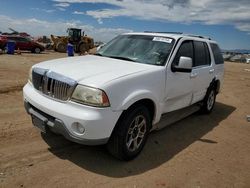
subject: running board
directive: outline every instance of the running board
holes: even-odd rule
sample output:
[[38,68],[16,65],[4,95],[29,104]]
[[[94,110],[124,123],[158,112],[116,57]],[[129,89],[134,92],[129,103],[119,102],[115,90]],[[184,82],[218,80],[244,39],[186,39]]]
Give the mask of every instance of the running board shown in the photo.
[[159,130],[163,128],[180,120],[185,118],[186,117],[196,112],[200,109],[200,106],[197,104],[190,106],[182,109],[167,113],[162,115],[160,122],[154,125],[155,129],[155,130]]

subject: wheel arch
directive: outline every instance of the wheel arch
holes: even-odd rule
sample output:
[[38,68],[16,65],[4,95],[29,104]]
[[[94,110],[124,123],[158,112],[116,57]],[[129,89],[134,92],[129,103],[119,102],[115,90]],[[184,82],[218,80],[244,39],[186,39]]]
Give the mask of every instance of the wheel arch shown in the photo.
[[220,80],[215,80],[215,85],[216,93],[217,95],[220,91],[220,89],[221,85]]
[[[135,101],[125,108],[122,112],[116,124],[117,126],[118,122],[119,122],[123,120],[123,119],[126,115],[128,113],[132,110],[138,106],[143,105],[141,106],[145,106],[148,110],[150,115],[151,120],[151,124],[152,123],[156,116],[157,108],[156,104],[152,99],[148,98],[142,98],[140,99]],[[114,129],[113,130],[114,132]]]
[[220,86],[221,84],[219,79],[214,78],[211,83],[210,82],[209,88],[214,88],[217,95],[220,91]]
[[146,107],[148,110],[150,114],[151,121],[153,121],[154,117],[155,119],[156,106],[153,100],[152,100],[148,98],[143,98],[145,99],[141,99],[135,102],[127,108],[128,109],[122,112],[129,111],[131,109],[136,108],[136,107],[141,105]]
[[[145,106],[149,108],[149,109],[153,111],[152,116],[152,121],[156,120],[157,122],[160,110],[160,103],[158,100],[159,97],[155,96],[154,95],[152,92],[146,89],[138,89],[138,90],[131,93],[127,96],[123,98],[124,99],[118,101],[114,101],[117,105],[116,104],[114,108],[117,110],[121,110],[124,111],[128,110],[128,109],[140,104]],[[119,103],[116,103],[117,102]]]

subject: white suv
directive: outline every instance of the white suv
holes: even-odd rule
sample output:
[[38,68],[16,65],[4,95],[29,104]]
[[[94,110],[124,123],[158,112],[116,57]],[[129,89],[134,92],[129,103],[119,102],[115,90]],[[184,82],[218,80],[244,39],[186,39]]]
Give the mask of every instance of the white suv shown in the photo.
[[204,37],[187,35],[179,33],[161,33],[145,32],[143,33],[130,33],[119,35],[104,46],[94,55],[79,56],[47,61],[34,65],[31,69],[28,82],[23,89],[25,108],[32,118],[33,124],[43,132],[52,131],[63,135],[68,139],[75,142],[90,145],[106,144],[109,151],[119,159],[129,160],[137,156],[144,146],[150,130],[159,129],[198,110],[208,113],[213,109],[216,97],[222,85],[224,70],[223,58],[216,42]]

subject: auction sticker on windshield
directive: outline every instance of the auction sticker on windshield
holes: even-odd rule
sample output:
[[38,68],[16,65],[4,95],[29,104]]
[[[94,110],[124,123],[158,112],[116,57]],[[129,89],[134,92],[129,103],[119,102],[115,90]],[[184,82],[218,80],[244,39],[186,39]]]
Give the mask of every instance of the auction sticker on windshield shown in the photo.
[[162,42],[171,43],[172,41],[172,39],[163,37],[154,37],[153,40],[154,41]]

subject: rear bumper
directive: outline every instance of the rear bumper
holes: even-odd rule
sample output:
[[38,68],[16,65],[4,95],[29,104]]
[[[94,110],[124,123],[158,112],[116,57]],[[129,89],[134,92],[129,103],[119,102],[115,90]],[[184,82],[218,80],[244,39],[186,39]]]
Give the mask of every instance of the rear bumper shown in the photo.
[[[99,145],[107,143],[108,140],[122,112],[113,111],[109,108],[97,108],[86,106],[76,103],[69,101],[63,102],[54,100],[43,95],[33,88],[33,86],[28,82],[23,89],[24,101],[25,108],[28,113],[29,114],[36,117],[45,122],[47,128],[53,131],[62,135],[66,138],[74,142],[86,145]],[[85,129],[84,133],[81,133],[76,129],[75,124],[76,122],[82,125]]]

